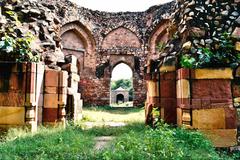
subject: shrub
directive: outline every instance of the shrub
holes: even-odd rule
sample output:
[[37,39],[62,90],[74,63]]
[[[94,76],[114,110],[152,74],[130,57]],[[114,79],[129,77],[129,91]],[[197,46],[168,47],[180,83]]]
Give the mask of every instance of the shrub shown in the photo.
[[31,49],[30,45],[33,39],[33,35],[32,37],[30,34],[26,36],[21,38],[14,38],[7,35],[1,38],[0,43],[0,60],[3,61],[7,61],[24,62],[38,62],[40,59],[39,55],[32,52]]
[[180,63],[181,67],[186,68],[194,68],[215,67],[230,67],[234,68],[237,67],[240,62],[240,52],[235,50],[233,41],[232,40],[230,36],[230,34],[225,32],[222,35],[212,48],[199,48],[198,47],[196,51],[191,51],[190,53],[186,54],[182,54],[180,57]]

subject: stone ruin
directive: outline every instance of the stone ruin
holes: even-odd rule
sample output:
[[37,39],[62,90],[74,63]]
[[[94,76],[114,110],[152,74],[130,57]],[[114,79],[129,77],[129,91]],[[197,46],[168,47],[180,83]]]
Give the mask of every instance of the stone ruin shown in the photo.
[[231,41],[234,45],[232,49],[233,54],[239,54],[240,28],[240,0],[223,1],[207,0],[206,1],[196,0],[178,0],[175,5],[175,8],[168,27],[169,31],[169,40],[166,45],[166,47],[162,49],[157,58],[149,62],[146,66],[147,94],[146,109],[146,123],[151,125],[155,122],[152,113],[153,108],[159,110],[159,115],[165,122],[193,129],[197,129],[206,134],[213,142],[216,147],[228,147],[237,144],[237,128],[239,124],[237,117],[237,109],[239,106],[239,63],[234,64],[231,68],[225,68],[216,62],[213,68],[186,69],[181,68],[180,59],[181,54],[193,54],[198,53],[198,48],[208,48],[217,51],[219,47],[223,33],[231,33]]
[[[2,33],[9,25],[13,28],[16,38],[30,32],[36,37],[32,46],[33,52],[41,55],[41,59],[44,64],[12,64],[11,70],[3,70],[9,67],[1,67],[0,82],[0,125],[16,125],[44,123],[64,122],[67,116],[75,120],[81,119],[82,98],[85,105],[110,105],[110,85],[111,73],[115,66],[122,62],[126,64],[133,70],[133,83],[134,93],[133,102],[135,107],[141,105],[146,101],[146,123],[152,123],[151,111],[154,107],[159,109],[160,117],[168,123],[183,125],[190,128],[199,129],[208,134],[217,147],[230,146],[236,144],[237,124],[236,108],[239,104],[239,69],[235,70],[233,75],[231,69],[221,69],[226,76],[222,76],[222,72],[215,71],[212,75],[209,70],[181,70],[179,63],[179,54],[183,51],[195,50],[200,47],[216,47],[220,34],[225,31],[232,34],[236,47],[236,51],[240,51],[239,32],[240,19],[239,14],[239,0],[224,1],[206,0],[179,0],[150,8],[144,12],[126,12],[112,13],[95,11],[78,6],[67,0],[39,0],[35,1],[27,0],[20,1],[14,0],[5,0],[1,3],[0,18],[0,25]],[[13,11],[21,21],[21,25],[16,25],[16,19],[6,14],[7,11]],[[206,90],[203,86],[209,86]],[[1,63],[3,66],[7,63]]]

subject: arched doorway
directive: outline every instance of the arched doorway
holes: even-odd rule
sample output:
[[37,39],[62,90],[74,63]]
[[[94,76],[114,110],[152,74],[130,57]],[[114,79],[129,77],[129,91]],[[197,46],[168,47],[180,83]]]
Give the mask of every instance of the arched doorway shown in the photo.
[[122,62],[121,62],[114,67],[111,74],[110,91],[110,105],[113,107],[118,107],[120,103],[121,105],[121,107],[132,107],[133,105],[133,98],[134,94],[133,87],[133,72],[131,68],[126,64]]
[[116,100],[117,104],[122,103],[124,103],[124,95],[123,94],[119,94],[116,96]]

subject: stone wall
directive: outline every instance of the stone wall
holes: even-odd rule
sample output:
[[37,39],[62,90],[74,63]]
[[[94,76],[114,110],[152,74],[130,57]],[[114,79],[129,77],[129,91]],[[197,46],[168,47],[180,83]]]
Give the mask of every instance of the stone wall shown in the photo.
[[[145,98],[146,88],[144,84],[143,73],[145,63],[150,59],[152,55],[156,55],[155,45],[162,41],[167,41],[168,37],[167,28],[169,18],[173,8],[174,3],[169,3],[164,5],[154,6],[143,12],[126,12],[112,13],[95,11],[80,7],[67,0],[41,0],[35,1],[27,0],[22,2],[14,1],[4,1],[1,3],[3,16],[0,19],[0,25],[4,30],[10,23],[16,31],[16,33],[23,35],[30,31],[36,38],[32,46],[33,51],[42,55],[42,60],[52,69],[58,69],[64,61],[64,55],[74,54],[78,59],[78,66],[81,76],[80,89],[86,104],[109,105],[109,83],[108,83],[113,67],[111,61],[111,55],[125,57],[131,55],[135,59],[131,64],[135,76],[133,81],[135,97],[134,100],[135,105],[139,105],[143,103]],[[16,26],[16,21],[7,14],[7,11],[13,11],[19,18],[21,22],[21,26]],[[102,85],[100,90],[98,83]],[[89,80],[89,84],[84,82]]]
[[[168,38],[166,27],[169,22],[164,20],[169,18],[173,3],[153,7],[144,12],[111,13],[95,11],[80,7],[63,0],[57,3],[54,1],[48,2],[58,7],[58,14],[62,23],[62,27],[61,31],[63,48],[65,48],[64,53],[69,54],[73,53],[79,57],[81,78],[80,88],[85,104],[100,105],[109,105],[110,98],[109,90],[110,80],[112,70],[116,64],[111,61],[117,56],[119,60],[123,57],[127,58],[127,57],[132,56],[135,60],[131,62],[123,60],[121,62],[128,64],[132,68],[134,75],[133,83],[134,89],[134,105],[138,106],[144,103],[146,92],[145,82],[143,78],[143,74],[144,66],[147,61],[157,51],[149,49],[150,43],[156,44],[164,38],[165,42]],[[77,37],[79,43],[81,41],[83,45],[79,45],[73,49],[67,49],[70,43],[74,42],[68,41],[69,37]],[[158,28],[164,28],[164,35],[161,30],[158,30]]]
[[[200,51],[207,48],[215,54],[223,54],[227,52],[234,56],[239,54],[238,43],[239,45],[239,28],[240,24],[239,21],[240,15],[239,10],[240,4],[238,0],[224,1],[213,1],[209,0],[205,1],[195,0],[178,0],[175,5],[175,9],[169,22],[168,33],[170,38],[167,42],[165,47],[156,55],[156,59],[147,64],[146,71],[146,78],[148,86],[148,93],[146,105],[146,123],[152,124],[154,118],[151,112],[154,108],[160,111],[159,116],[169,123],[176,123],[191,128],[198,129],[207,135],[213,142],[216,147],[227,147],[235,145],[237,142],[236,138],[237,130],[237,109],[238,105],[239,79],[237,75],[239,68],[239,62],[231,63],[227,61],[224,62],[220,59],[204,67],[215,67],[216,70],[210,69],[205,69],[187,70],[181,69],[181,56],[186,55],[196,58]],[[233,46],[230,50],[220,51],[223,34],[231,35],[229,41]],[[228,68],[220,68],[223,67],[232,67],[232,69]]]

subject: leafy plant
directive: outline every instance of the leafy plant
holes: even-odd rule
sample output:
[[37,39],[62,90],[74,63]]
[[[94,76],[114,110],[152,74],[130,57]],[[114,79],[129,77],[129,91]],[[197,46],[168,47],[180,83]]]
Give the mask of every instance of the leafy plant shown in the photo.
[[193,68],[193,67],[196,62],[195,58],[190,56],[191,55],[182,55],[180,61],[181,66],[185,68]]
[[31,49],[30,45],[33,39],[33,36],[29,34],[27,36],[20,38],[14,38],[7,35],[1,38],[0,43],[0,60],[4,61],[8,61],[25,62],[38,62],[40,59],[39,55],[32,52]]
[[180,58],[180,63],[182,67],[187,68],[194,68],[213,67],[230,67],[234,68],[237,67],[240,62],[240,52],[235,50],[233,41],[232,41],[229,33],[224,32],[219,39],[212,48],[198,48],[197,51],[189,54],[182,54]]

